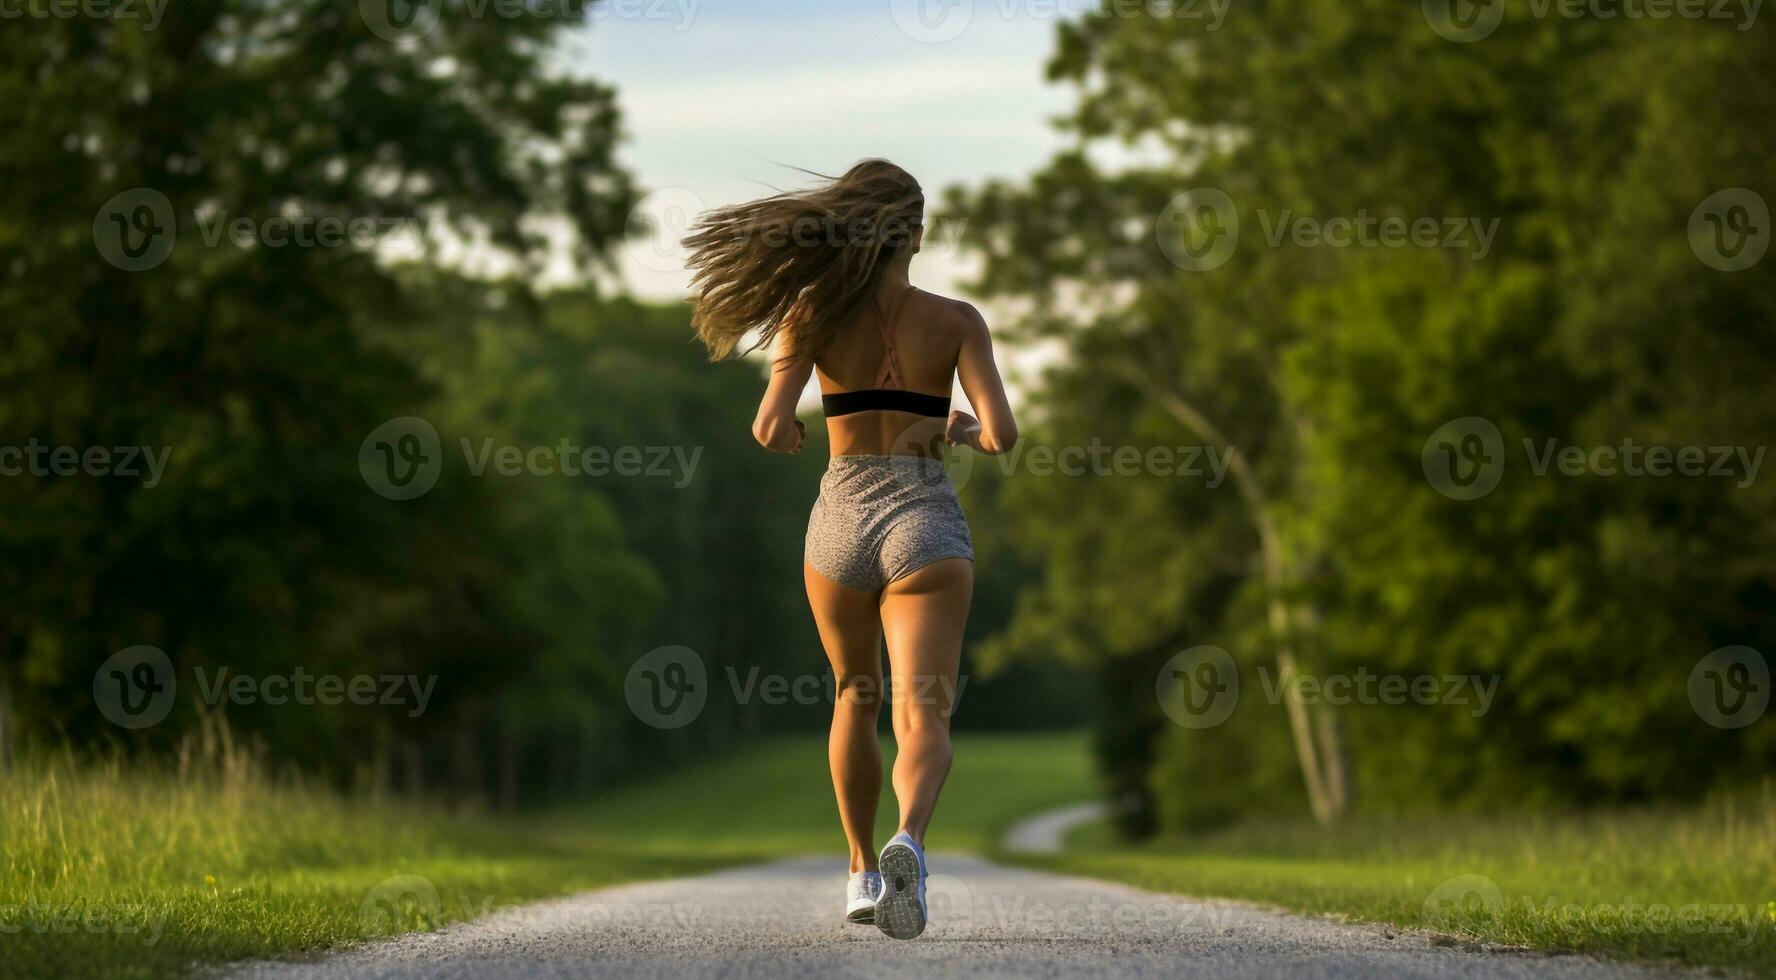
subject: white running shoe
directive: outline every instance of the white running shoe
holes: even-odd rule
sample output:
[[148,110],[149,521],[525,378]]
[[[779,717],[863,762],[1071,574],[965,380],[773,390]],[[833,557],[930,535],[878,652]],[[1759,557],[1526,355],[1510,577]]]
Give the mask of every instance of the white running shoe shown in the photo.
[[925,929],[927,922],[926,884],[927,870],[923,848],[907,834],[902,832],[895,835],[884,848],[880,857],[882,892],[875,906],[875,923],[882,932],[892,938],[908,940],[918,937]]
[[865,871],[850,874],[848,881],[846,915],[847,921],[858,924],[871,924],[875,922],[877,901],[883,890],[881,875],[877,872]]

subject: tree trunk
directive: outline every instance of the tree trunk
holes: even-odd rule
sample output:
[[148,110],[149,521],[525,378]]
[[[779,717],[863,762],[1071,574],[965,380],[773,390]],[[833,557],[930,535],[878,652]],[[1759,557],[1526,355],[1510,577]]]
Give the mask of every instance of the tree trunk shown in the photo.
[[1288,575],[1283,547],[1268,500],[1246,458],[1228,442],[1209,418],[1179,394],[1152,381],[1143,369],[1131,364],[1125,369],[1130,380],[1207,444],[1227,454],[1231,475],[1259,538],[1267,593],[1267,619],[1276,642],[1275,658],[1294,745],[1313,816],[1319,824],[1328,825],[1341,816],[1348,798],[1348,783],[1338,727],[1329,706],[1321,705],[1313,713],[1294,691],[1293,681],[1299,671],[1293,646],[1294,630],[1287,594]]

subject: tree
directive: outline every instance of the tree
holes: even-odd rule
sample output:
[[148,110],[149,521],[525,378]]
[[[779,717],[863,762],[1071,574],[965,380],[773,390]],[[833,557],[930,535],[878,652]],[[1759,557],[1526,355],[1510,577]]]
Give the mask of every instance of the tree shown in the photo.
[[[1079,487],[1045,480],[1008,494],[1028,524],[1066,514],[1080,527],[1045,528],[1024,539],[1046,579],[1004,641],[1024,653],[1058,649],[1127,679],[1129,698],[1151,699],[1152,673],[1111,666],[1129,659],[1153,667],[1179,645],[1226,642],[1250,671],[1268,646],[1285,693],[1290,675],[1380,671],[1412,677],[1475,672],[1500,678],[1499,698],[1486,715],[1356,704],[1335,718],[1284,693],[1283,704],[1308,805],[1323,820],[1354,794],[1337,775],[1346,731],[1352,777],[1378,805],[1489,802],[1524,796],[1586,800],[1690,794],[1768,763],[1768,734],[1713,731],[1690,709],[1683,677],[1712,646],[1769,644],[1768,627],[1752,609],[1771,592],[1771,568],[1728,542],[1761,541],[1770,531],[1766,490],[1718,481],[1531,478],[1515,457],[1510,481],[1480,501],[1449,500],[1424,475],[1424,446],[1445,421],[1479,415],[1520,440],[1767,445],[1776,429],[1751,377],[1766,374],[1771,350],[1752,328],[1771,308],[1769,265],[1727,275],[1698,260],[1682,229],[1713,188],[1773,188],[1767,132],[1744,124],[1771,105],[1769,40],[1710,21],[1543,19],[1514,4],[1493,37],[1465,44],[1441,37],[1416,6],[1322,2],[1245,9],[1216,26],[1197,18],[1105,11],[1062,26],[1050,76],[1082,91],[1064,128],[1079,140],[1023,186],[1000,184],[954,198],[986,263],[981,288],[1031,309],[1024,331],[1065,341],[1070,356],[1043,389],[1052,439],[1113,435],[1147,446],[1181,437],[1239,450],[1231,496],[1143,480]],[[1174,827],[1290,797],[1258,765],[1222,771],[1209,756],[1260,719],[1243,711],[1211,734],[1153,727],[1134,765]],[[1265,789],[1192,810],[1210,769]],[[1434,239],[1390,243],[1372,229],[1383,220],[1433,223]],[[1323,238],[1366,223],[1371,239],[1340,247]],[[1111,142],[1135,147],[1115,170],[1096,163]]]

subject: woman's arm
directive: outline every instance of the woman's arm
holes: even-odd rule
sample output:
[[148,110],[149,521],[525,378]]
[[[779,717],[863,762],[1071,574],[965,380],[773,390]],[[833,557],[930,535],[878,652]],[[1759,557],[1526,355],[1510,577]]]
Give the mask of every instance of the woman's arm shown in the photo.
[[980,414],[980,420],[958,410],[952,412],[946,431],[946,440],[952,445],[966,445],[986,454],[999,454],[1009,451],[1018,440],[1018,431],[994,357],[990,333],[983,317],[971,304],[959,303],[964,321],[964,335],[958,359],[958,375],[969,402]]
[[814,369],[813,360],[793,361],[781,354],[773,361],[771,377],[752,427],[755,438],[766,450],[779,453],[798,453],[802,448],[805,426],[796,416],[797,405]]

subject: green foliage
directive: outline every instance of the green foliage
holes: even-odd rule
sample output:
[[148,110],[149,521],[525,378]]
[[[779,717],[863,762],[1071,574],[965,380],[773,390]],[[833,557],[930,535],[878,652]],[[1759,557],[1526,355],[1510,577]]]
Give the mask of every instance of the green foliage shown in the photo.
[[[1592,801],[1687,797],[1767,771],[1776,754],[1776,727],[1720,730],[1699,719],[1686,694],[1690,668],[1722,645],[1776,650],[1770,480],[1533,475],[1523,444],[1776,445],[1776,406],[1766,394],[1776,355],[1764,334],[1776,300],[1770,262],[1729,274],[1697,260],[1685,232],[1692,210],[1717,189],[1746,186],[1776,195],[1770,128],[1755,124],[1776,104],[1770,35],[1708,20],[1538,17],[1512,3],[1493,37],[1458,45],[1432,31],[1417,4],[1324,2],[1239,8],[1215,31],[1203,19],[1097,14],[1062,26],[1050,77],[1081,88],[1080,108],[1063,125],[1081,141],[1024,184],[953,196],[985,261],[984,291],[1030,301],[1026,333],[1063,340],[1070,355],[1045,381],[1038,441],[1187,446],[1205,438],[1153,397],[1156,389],[1187,399],[1251,462],[1289,574],[1280,598],[1299,611],[1293,636],[1308,674],[1496,675],[1498,698],[1484,716],[1442,706],[1355,705],[1339,712],[1362,803],[1378,810],[1549,799]],[[1211,733],[1172,727],[1150,709],[1154,674],[1170,652],[1201,643],[1228,647],[1246,672],[1275,664],[1252,508],[1234,490],[1147,479],[1021,480],[1004,495],[1042,578],[1003,637],[1004,654],[1096,662],[1126,711],[1106,728],[1120,791],[1138,793],[1175,828],[1298,801],[1276,775],[1290,760],[1282,707],[1262,702]],[[1312,246],[1272,232],[1285,219],[1360,216],[1498,221],[1490,248]],[[1452,501],[1431,487],[1420,462],[1427,439],[1446,421],[1482,415],[1503,431],[1508,460],[1502,485],[1480,501]],[[1187,272],[1159,248],[1168,201],[1205,187],[1229,195],[1242,239],[1224,266]],[[1116,169],[1101,164],[1116,143],[1133,147]]]
[[[767,562],[794,569],[811,467],[771,466],[745,436],[759,377],[747,364],[712,371],[689,346],[688,311],[607,301],[590,292],[539,298],[520,284],[552,260],[589,275],[623,230],[635,193],[614,160],[618,120],[612,89],[550,67],[550,40],[585,13],[504,19],[445,4],[435,28],[395,41],[375,33],[357,5],[295,0],[168,7],[161,19],[34,17],[0,39],[0,121],[11,134],[0,151],[0,445],[170,447],[162,482],[86,476],[5,476],[0,489],[0,766],[15,736],[172,749],[205,713],[225,712],[239,736],[329,777],[505,801],[575,792],[650,761],[637,744],[679,754],[721,743],[743,729],[742,719],[712,716],[676,745],[635,721],[622,698],[627,665],[652,646],[680,642],[725,663],[780,663],[815,647],[798,594],[732,570]],[[194,673],[238,676],[409,674],[437,679],[428,708],[201,704]],[[661,447],[704,454],[681,487],[653,478],[471,475],[464,456],[485,446],[554,447],[563,440],[582,447]],[[141,732],[115,728],[94,705],[94,671],[112,652],[144,643],[168,652],[182,687],[169,719]],[[417,500],[391,501],[374,493],[357,467],[360,444],[387,419],[422,417],[438,431],[445,457],[440,482]],[[138,272],[121,269],[99,239],[110,199],[133,189],[165,196],[164,260]],[[283,218],[313,230],[329,220],[405,230],[395,242],[238,240],[220,220],[281,234]],[[466,242],[475,266],[507,274],[489,281],[449,270]],[[387,247],[420,244],[419,260],[399,267]]]

